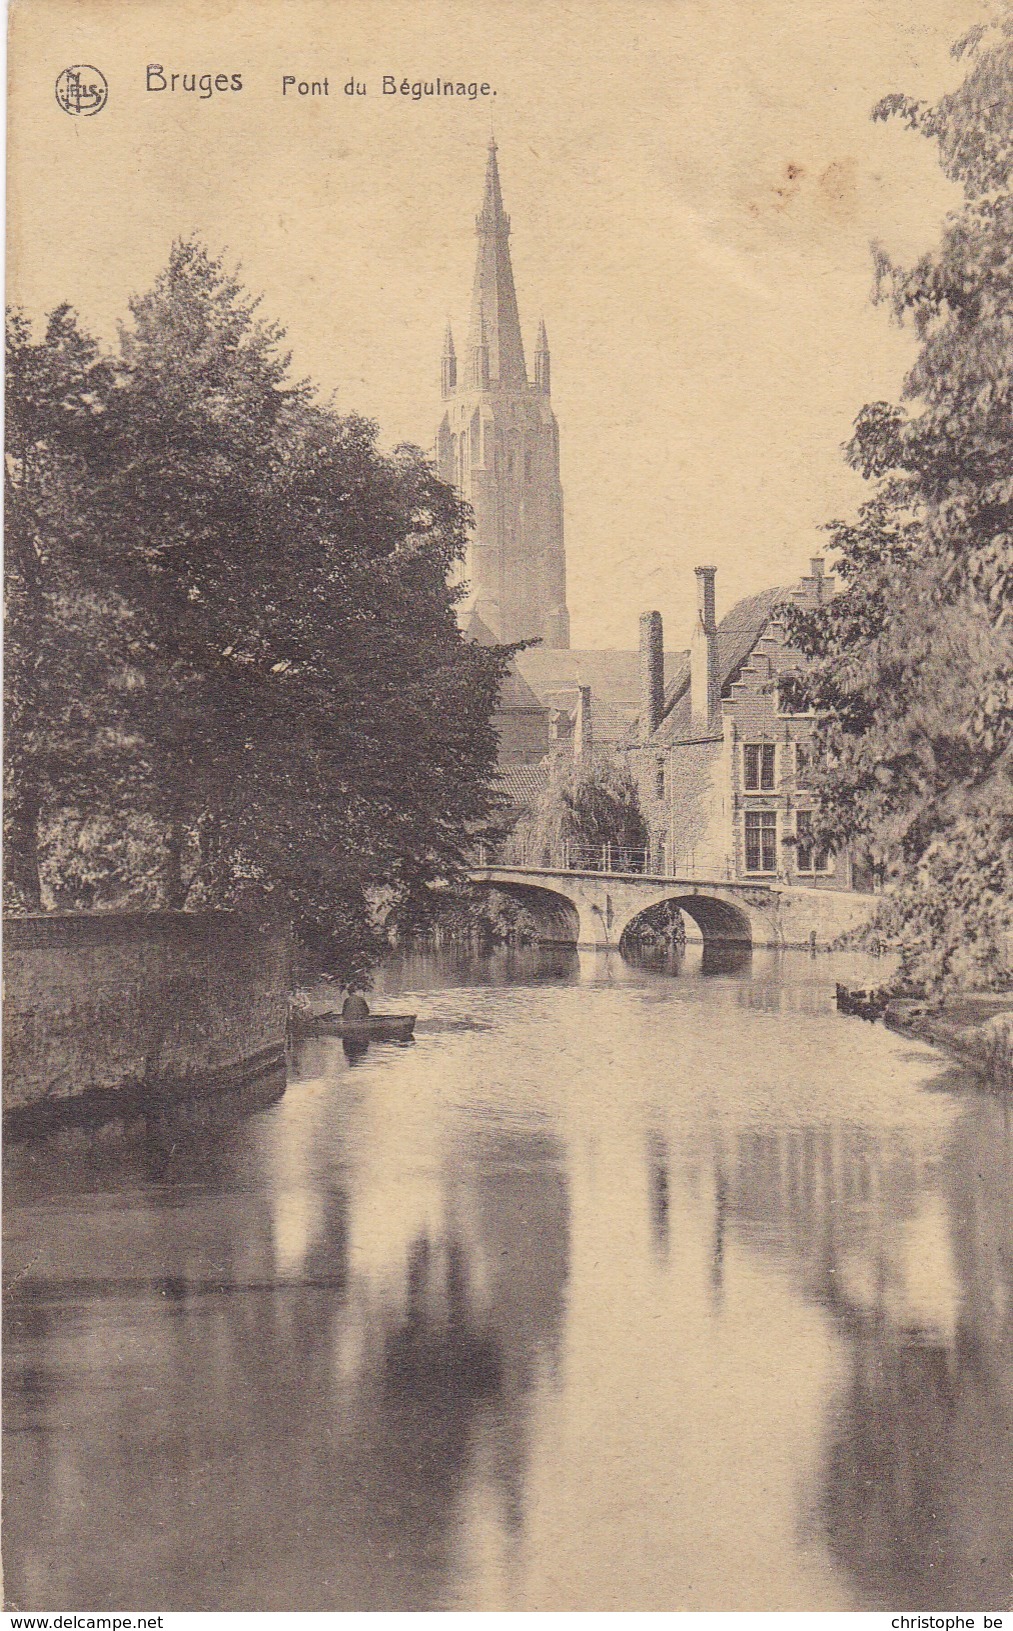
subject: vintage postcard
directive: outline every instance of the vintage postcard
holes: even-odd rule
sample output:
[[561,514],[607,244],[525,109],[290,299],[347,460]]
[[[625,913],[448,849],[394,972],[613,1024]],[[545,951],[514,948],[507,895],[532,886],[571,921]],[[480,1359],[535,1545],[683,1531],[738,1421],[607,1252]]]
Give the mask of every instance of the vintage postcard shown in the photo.
[[176,1611],[875,1611],[894,1626],[1001,1626],[1013,1613],[1013,12],[994,0],[12,0],[9,12],[5,576],[3,1576],[7,1611],[142,1627]]

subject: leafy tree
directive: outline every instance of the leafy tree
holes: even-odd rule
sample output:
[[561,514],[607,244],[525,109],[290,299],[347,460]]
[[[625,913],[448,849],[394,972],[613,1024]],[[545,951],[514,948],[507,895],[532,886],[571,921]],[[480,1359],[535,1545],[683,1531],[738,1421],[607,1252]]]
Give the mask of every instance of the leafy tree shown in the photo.
[[912,322],[920,347],[900,404],[872,403],[861,411],[846,455],[872,488],[855,519],[831,524],[844,591],[816,611],[787,610],[788,628],[805,661],[788,689],[820,709],[823,749],[821,830],[828,841],[865,846],[890,881],[882,921],[898,934],[911,973],[928,981],[997,982],[1009,977],[1013,920],[1013,799],[1009,747],[1013,734],[1013,223],[1013,19],[977,32],[954,48],[970,62],[963,84],[931,108],[891,95],[875,111],[876,118],[899,117],[937,144],[942,169],[963,191],[963,205],[945,221],[940,245],[907,270],[877,252],[878,298],[889,302],[898,321]]
[[113,382],[112,368],[66,306],[54,311],[39,342],[19,313],[9,314],[6,339],[5,565],[5,834],[8,896],[37,911],[43,898],[39,864],[40,833],[48,812],[84,796],[95,810],[107,810],[122,796],[132,760],[129,701],[134,679],[129,611],[109,589],[94,528],[94,488]]
[[[136,827],[159,832],[158,902],[170,906],[245,905],[293,916],[316,953],[347,975],[360,973],[377,946],[376,904],[381,891],[399,900],[460,871],[471,836],[490,816],[496,741],[491,718],[509,651],[472,645],[458,632],[448,574],[465,546],[466,509],[414,448],[381,455],[374,425],[318,401],[307,383],[291,383],[279,329],[263,322],[238,281],[196,241],[177,243],[152,291],[130,303],[96,445],[87,451],[86,528],[99,539],[108,603],[126,608],[134,679],[128,700]],[[104,794],[97,781],[90,802],[78,798],[74,807],[85,831]]]
[[598,755],[590,763],[559,754],[551,763],[548,783],[531,808],[520,818],[509,840],[508,851],[515,859],[553,865],[567,843],[599,850],[607,845],[636,852],[646,849],[650,838],[640,807],[637,786],[625,762],[617,757]]

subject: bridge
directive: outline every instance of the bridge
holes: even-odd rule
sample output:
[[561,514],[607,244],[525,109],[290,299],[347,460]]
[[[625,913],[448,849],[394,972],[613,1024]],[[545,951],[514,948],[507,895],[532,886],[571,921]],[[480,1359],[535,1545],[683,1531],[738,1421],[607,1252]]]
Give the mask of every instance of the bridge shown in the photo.
[[844,934],[870,921],[877,897],[855,891],[842,891],[778,882],[681,877],[647,871],[648,854],[607,846],[598,853],[561,853],[558,866],[508,865],[480,854],[469,874],[472,883],[497,889],[529,908],[539,926],[539,939],[603,950],[619,948],[624,936],[646,912],[658,907],[678,908],[694,922],[705,944],[827,948]]

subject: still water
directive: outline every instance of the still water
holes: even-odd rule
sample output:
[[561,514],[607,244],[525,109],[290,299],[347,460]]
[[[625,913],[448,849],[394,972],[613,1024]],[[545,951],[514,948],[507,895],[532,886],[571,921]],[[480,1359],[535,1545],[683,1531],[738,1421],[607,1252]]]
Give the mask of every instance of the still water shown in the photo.
[[22,1608],[557,1609],[1008,1608],[1013,1601],[1013,1256],[1010,1105],[974,1088],[933,1051],[833,1011],[833,980],[863,972],[842,958],[766,953],[714,970],[692,948],[678,971],[632,967],[616,957],[555,951],[405,958],[386,972],[379,1006],[418,1010],[417,1041],[348,1058],[339,1041],[312,1040],[295,1054],[285,1096],[263,1109],[236,1102],[189,1107],[158,1123],[64,1132],[6,1148],[5,1557],[8,1604]]

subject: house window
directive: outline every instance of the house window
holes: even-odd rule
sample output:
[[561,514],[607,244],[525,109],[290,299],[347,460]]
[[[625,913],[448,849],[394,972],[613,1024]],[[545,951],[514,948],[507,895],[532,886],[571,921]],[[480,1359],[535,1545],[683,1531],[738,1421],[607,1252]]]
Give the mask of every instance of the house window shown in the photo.
[[809,788],[811,784],[813,764],[813,755],[811,750],[807,745],[797,744],[795,750],[796,759],[795,766],[795,781],[798,788]]
[[801,810],[796,813],[796,868],[801,873],[816,873],[831,871],[831,861],[829,852],[825,845],[818,844],[814,836],[812,812]]
[[656,799],[663,800],[665,796],[665,768],[663,762],[659,762],[656,768],[655,781],[655,795]]
[[776,811],[746,811],[745,816],[745,863],[747,872],[774,872],[776,868]]
[[747,744],[744,748],[744,786],[747,791],[773,791],[775,786],[775,746],[772,742],[761,744]]

